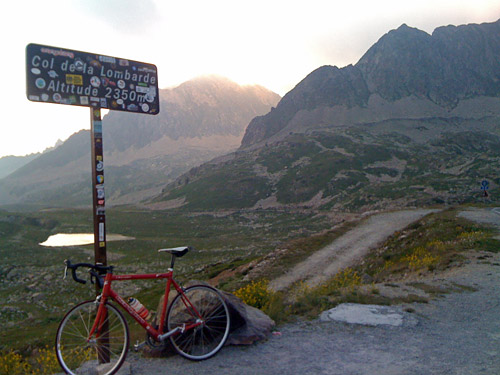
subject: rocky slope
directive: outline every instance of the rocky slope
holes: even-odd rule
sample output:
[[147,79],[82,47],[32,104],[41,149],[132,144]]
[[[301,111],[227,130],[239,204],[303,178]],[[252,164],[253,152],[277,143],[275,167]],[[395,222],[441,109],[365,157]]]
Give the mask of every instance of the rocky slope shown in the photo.
[[[253,119],[247,129],[238,152],[214,160],[190,171],[165,188],[156,201],[164,201],[194,209],[227,208],[258,208],[300,206],[355,210],[365,210],[415,205],[474,201],[481,198],[480,181],[486,177],[491,183],[491,192],[499,185],[500,129],[500,21],[489,24],[441,27],[431,35],[405,25],[388,33],[369,49],[356,65],[343,68],[323,66],[308,75],[267,114]],[[497,199],[494,193],[489,199]]]
[[0,179],[7,176],[39,156],[39,154],[32,154],[24,156],[6,156],[0,158]]
[[[103,125],[105,172],[108,203],[135,203],[159,192],[159,187],[196,165],[219,155],[232,151],[238,147],[248,122],[257,115],[267,112],[280,99],[278,95],[260,86],[240,86],[224,77],[208,76],[189,81],[175,88],[160,90],[161,110],[158,116],[141,116],[136,114],[112,111],[103,118]],[[55,150],[45,153],[0,181],[0,204],[15,203],[39,203],[61,205],[86,205],[91,203],[90,176],[90,136],[88,131],[82,130],[72,136]]]
[[333,66],[323,66],[310,74],[282,99],[276,108],[266,115],[254,119],[248,127],[242,142],[242,148],[258,145],[265,141],[280,139],[291,130],[300,131],[321,124],[328,126],[346,125],[409,117],[468,116],[465,112],[449,113],[468,99],[481,97],[500,98],[500,20],[490,24],[439,27],[431,35],[405,25],[389,32],[367,51],[357,64],[340,69]]

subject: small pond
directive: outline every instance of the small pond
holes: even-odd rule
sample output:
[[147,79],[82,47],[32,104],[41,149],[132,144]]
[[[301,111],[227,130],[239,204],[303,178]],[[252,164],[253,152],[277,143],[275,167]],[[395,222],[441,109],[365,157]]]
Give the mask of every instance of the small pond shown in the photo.
[[[77,233],[69,234],[59,233],[54,235],[49,236],[45,242],[40,243],[40,245],[48,247],[76,246],[83,245],[94,244],[94,233]],[[118,234],[106,234],[106,241],[115,241],[132,240],[136,238],[130,237]]]

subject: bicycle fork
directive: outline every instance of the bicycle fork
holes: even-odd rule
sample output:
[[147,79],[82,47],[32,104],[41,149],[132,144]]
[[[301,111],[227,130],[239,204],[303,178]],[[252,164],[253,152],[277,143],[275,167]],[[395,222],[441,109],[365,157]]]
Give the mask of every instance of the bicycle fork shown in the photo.
[[88,334],[87,341],[90,345],[95,345],[98,353],[98,357],[99,363],[108,363],[110,359],[109,341],[108,322],[108,318],[107,309],[105,305],[107,300],[100,295],[96,299],[95,303],[99,305],[94,323]]

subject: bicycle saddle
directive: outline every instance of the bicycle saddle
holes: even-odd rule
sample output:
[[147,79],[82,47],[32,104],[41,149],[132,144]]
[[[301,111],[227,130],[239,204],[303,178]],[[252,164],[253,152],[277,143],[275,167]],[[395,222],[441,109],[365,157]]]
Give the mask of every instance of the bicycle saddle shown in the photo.
[[191,248],[192,247],[184,246],[182,247],[159,249],[158,252],[166,252],[171,254],[177,257],[181,257],[187,253]]

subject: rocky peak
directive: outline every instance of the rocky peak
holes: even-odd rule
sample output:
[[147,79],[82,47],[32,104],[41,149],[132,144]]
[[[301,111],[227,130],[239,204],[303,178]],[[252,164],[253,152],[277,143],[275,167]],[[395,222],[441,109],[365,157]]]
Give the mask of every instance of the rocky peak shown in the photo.
[[131,146],[143,147],[160,138],[167,137],[176,140],[180,138],[194,138],[218,135],[241,136],[248,122],[258,114],[265,113],[280,100],[280,96],[275,93],[260,86],[241,86],[224,77],[214,76],[204,76],[186,82],[174,88],[160,90],[161,112],[156,116],[144,116],[136,114],[115,111],[111,111],[105,118],[105,130],[109,135],[106,147],[110,150],[117,149],[122,151]]
[[322,66],[311,73],[291,91],[285,95],[276,108],[272,109],[267,115],[254,118],[248,126],[242,142],[242,147],[248,146],[267,138],[281,130],[300,110],[312,110],[318,107],[327,106],[343,105],[347,107],[366,105],[369,97],[369,92],[360,70],[354,66],[350,65],[341,69],[335,66]]
[[412,97],[437,105],[448,111],[456,107],[461,100],[481,96],[500,97],[500,21],[478,25],[450,26],[437,28],[432,35],[404,24],[381,37],[363,56],[356,65],[342,68],[324,66],[312,72],[291,91],[285,95],[276,108],[266,115],[254,119],[249,125],[242,141],[242,149],[261,142],[285,128],[300,110],[312,111],[319,108],[341,106],[349,108],[366,106],[370,97],[374,94],[389,102],[394,102],[403,98]]

